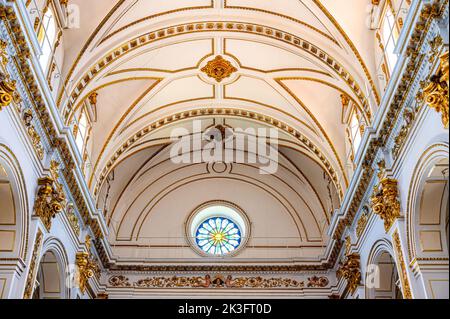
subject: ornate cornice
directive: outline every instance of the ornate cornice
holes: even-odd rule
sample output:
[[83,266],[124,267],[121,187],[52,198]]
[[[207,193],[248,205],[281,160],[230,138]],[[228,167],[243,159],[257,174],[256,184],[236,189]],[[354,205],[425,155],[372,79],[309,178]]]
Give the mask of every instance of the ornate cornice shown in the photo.
[[48,141],[51,147],[58,151],[63,161],[64,167],[62,171],[64,177],[85,224],[90,226],[96,238],[102,238],[103,236],[101,228],[97,220],[90,217],[88,206],[84,198],[83,192],[78,184],[75,169],[76,165],[72,157],[72,153],[64,138],[60,137],[50,115],[33,71],[28,60],[31,54],[21,26],[13,7],[0,4],[0,18],[4,23],[12,43],[17,51],[17,57],[12,58],[13,62],[18,69],[21,81],[22,81],[41,126],[43,128]]
[[442,17],[448,4],[448,0],[438,0],[431,4],[425,4],[420,12],[417,20],[412,32],[409,43],[406,50],[406,54],[409,58],[404,72],[400,79],[399,84],[391,101],[386,110],[384,119],[379,127],[378,136],[371,140],[361,161],[362,172],[352,197],[343,218],[338,222],[334,232],[333,238],[337,240],[341,239],[347,226],[352,225],[375,173],[374,165],[376,161],[378,152],[387,142],[390,138],[401,114],[410,93],[417,81],[417,76],[424,60],[425,55],[420,53],[420,49],[426,40],[432,24],[435,20]]

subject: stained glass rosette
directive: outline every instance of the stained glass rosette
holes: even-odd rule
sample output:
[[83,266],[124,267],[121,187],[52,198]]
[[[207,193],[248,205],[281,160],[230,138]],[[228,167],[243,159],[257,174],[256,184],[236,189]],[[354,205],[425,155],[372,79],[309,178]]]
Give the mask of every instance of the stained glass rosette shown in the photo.
[[241,232],[237,225],[230,219],[222,217],[213,217],[215,218],[210,218],[201,223],[198,228],[196,234],[196,243],[201,250],[212,255],[225,255],[234,251],[240,246],[242,237],[241,236]]

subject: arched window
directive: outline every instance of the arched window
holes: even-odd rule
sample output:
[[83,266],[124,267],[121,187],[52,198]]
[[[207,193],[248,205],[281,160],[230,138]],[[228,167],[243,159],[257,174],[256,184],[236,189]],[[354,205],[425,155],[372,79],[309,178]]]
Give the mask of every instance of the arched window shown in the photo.
[[87,116],[85,111],[83,110],[79,118],[78,123],[75,127],[74,132],[76,143],[79,150],[83,155],[85,148],[85,146],[87,141],[89,129],[89,125]]
[[43,16],[42,22],[39,27],[37,33],[38,40],[41,47],[42,53],[39,59],[42,68],[45,72],[47,70],[51,56],[53,51],[54,43],[56,39],[57,31],[55,18],[52,9],[47,9]]
[[361,143],[362,137],[362,131],[360,121],[357,113],[355,111],[352,116],[350,124],[350,128],[352,143],[355,154],[356,153]]
[[385,58],[387,63],[388,73],[391,74],[394,69],[396,64],[398,60],[398,54],[395,52],[397,43],[399,38],[400,30],[396,17],[396,13],[391,1],[392,0],[386,0],[386,3],[382,13],[380,21],[381,21],[380,29],[382,45],[381,47],[384,49]]

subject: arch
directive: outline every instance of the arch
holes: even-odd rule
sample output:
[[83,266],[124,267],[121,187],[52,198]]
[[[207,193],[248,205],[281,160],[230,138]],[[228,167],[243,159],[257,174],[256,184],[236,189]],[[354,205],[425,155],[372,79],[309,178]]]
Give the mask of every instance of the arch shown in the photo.
[[366,299],[403,299],[403,297],[400,286],[400,281],[398,272],[391,243],[387,240],[381,240],[375,243],[369,256],[366,271],[365,288],[366,286]]
[[68,299],[70,295],[69,287],[67,279],[68,269],[68,260],[66,252],[62,243],[54,237],[49,237],[44,243],[40,260],[38,270],[35,286],[33,294],[33,299]]
[[24,175],[17,159],[12,151],[4,144],[0,143],[0,259],[8,259],[19,258],[25,261],[27,252],[28,222],[28,203]]
[[411,182],[408,196],[407,219],[407,229],[408,247],[410,260],[420,259],[424,258],[437,260],[446,259],[448,264],[448,167],[448,159],[449,155],[448,144],[437,143],[431,146],[421,155],[416,165]]

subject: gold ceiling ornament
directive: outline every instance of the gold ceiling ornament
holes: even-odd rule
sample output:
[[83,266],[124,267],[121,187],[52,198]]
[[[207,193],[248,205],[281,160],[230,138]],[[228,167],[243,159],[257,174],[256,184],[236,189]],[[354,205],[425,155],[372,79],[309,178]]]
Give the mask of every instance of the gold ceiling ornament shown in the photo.
[[2,73],[0,73],[0,111],[5,107],[9,106],[14,99],[14,95],[16,90],[16,81],[10,81],[7,76],[6,76]]
[[226,60],[219,54],[216,58],[208,62],[205,67],[200,70],[205,73],[209,77],[213,78],[219,83],[225,79],[230,77],[234,73],[238,71],[230,62]]
[[345,108],[349,106],[350,102],[350,97],[346,94],[342,94],[340,96],[341,98],[341,102],[343,107]]
[[78,252],[76,255],[76,262],[77,270],[75,278],[77,284],[81,292],[84,293],[87,287],[89,279],[95,276],[99,276],[100,270],[97,261],[93,259],[90,251],[91,247],[91,239],[89,235],[87,235],[85,241],[87,252]]
[[43,177],[38,180],[38,185],[39,187],[34,207],[34,214],[39,217],[47,230],[50,231],[52,220],[58,213],[62,212],[65,205],[65,196],[61,186],[56,184],[53,178],[49,177]]
[[27,132],[31,139],[32,144],[37,154],[39,159],[42,160],[44,159],[44,149],[41,142],[41,138],[39,134],[37,132],[33,124],[32,125],[33,115],[31,109],[26,109],[23,114],[22,118],[24,123],[26,127]]
[[394,179],[387,178],[383,178],[380,182],[381,183],[374,188],[374,196],[371,198],[372,208],[377,215],[379,215],[384,222],[384,226],[387,233],[400,215],[400,203],[398,199],[399,194],[398,189],[398,181]]
[[91,105],[95,107],[97,106],[98,97],[98,93],[96,92],[94,92],[89,95],[88,99]]
[[413,299],[411,290],[408,278],[407,271],[404,258],[403,255],[400,238],[398,231],[396,230],[393,236],[394,244],[398,262],[398,267],[400,267],[400,276],[402,287],[403,295],[404,299]]
[[338,268],[337,274],[339,278],[341,277],[347,280],[347,288],[350,292],[352,294],[355,292],[358,286],[361,282],[360,259],[360,255],[356,253],[352,253],[347,255],[345,260],[339,269]]
[[436,111],[441,114],[442,118],[442,123],[447,130],[449,127],[449,60],[448,62],[449,55],[448,51],[440,57],[441,62],[438,73],[430,78],[428,85],[424,88],[423,92],[423,96],[428,106]]

